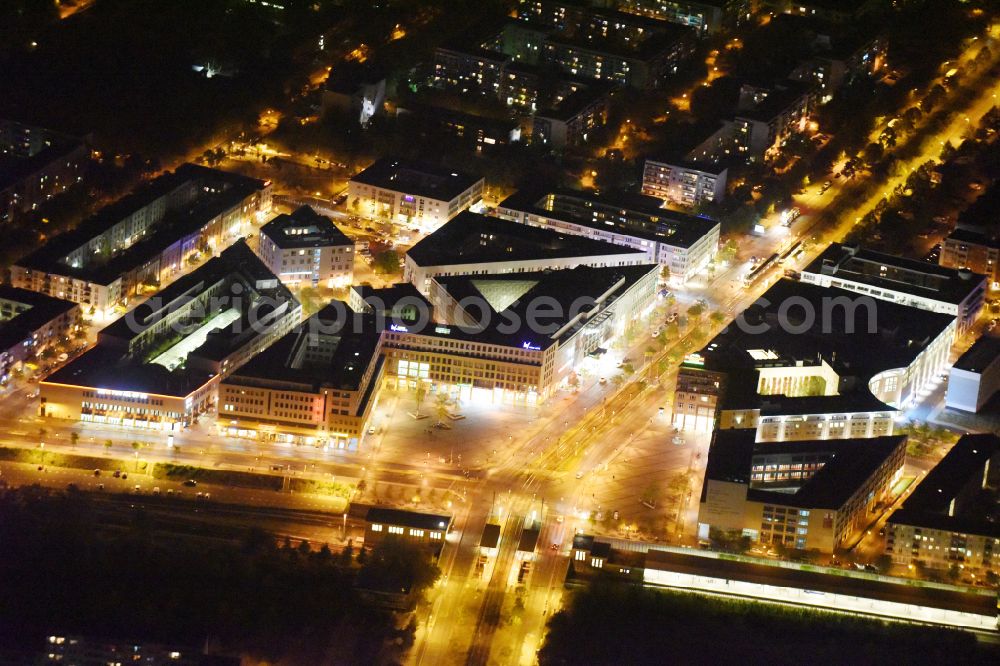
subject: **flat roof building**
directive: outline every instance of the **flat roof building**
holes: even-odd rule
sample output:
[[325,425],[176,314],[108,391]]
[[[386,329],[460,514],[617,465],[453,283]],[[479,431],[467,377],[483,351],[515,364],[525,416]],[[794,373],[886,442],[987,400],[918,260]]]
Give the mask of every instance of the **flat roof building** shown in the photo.
[[833,243],[801,271],[801,280],[806,283],[836,287],[867,295],[882,301],[955,316],[958,322],[957,331],[959,335],[969,330],[982,308],[986,290],[986,278],[968,271],[946,268],[922,261],[885,254],[853,245]]
[[465,212],[420,241],[407,252],[404,262],[404,278],[425,294],[430,294],[432,279],[441,276],[514,273],[534,271],[567,269],[582,266],[604,267],[627,266],[649,263],[646,253],[599,240],[594,240],[558,230],[533,228],[505,219]]
[[330,218],[320,215],[308,206],[302,206],[290,214],[279,215],[261,228],[259,234],[259,254],[268,268],[286,284],[307,284],[341,288],[349,286],[353,282],[354,241],[336,227]]
[[1000,339],[985,334],[971,346],[955,363],[950,372],[945,401],[946,407],[969,412],[979,412],[1000,388]]
[[10,270],[13,285],[81,303],[87,313],[111,317],[115,306],[126,306],[130,299],[145,289],[164,285],[184,270],[187,260],[197,254],[212,254],[245,236],[252,220],[271,209],[271,183],[192,164],[184,164],[175,171],[160,176],[88,218],[74,229],[51,239],[40,248],[19,260]]
[[995,503],[997,474],[1000,461],[1000,438],[992,434],[967,434],[962,436],[949,452],[923,479],[899,509],[890,514],[886,524],[887,541],[886,550],[896,564],[922,566],[933,569],[954,569],[957,575],[972,584],[976,576],[1000,572],[1000,528],[989,514]]
[[292,329],[301,317],[301,305],[242,240],[156,294],[99,332],[96,346],[40,382],[42,416],[137,427],[171,430],[187,425],[216,402],[217,382]]
[[956,325],[956,318],[835,288],[784,279],[774,285],[730,326],[684,363],[677,382],[680,386],[707,372],[712,379],[690,395],[708,397],[717,403],[717,426],[722,429],[754,429],[759,441],[872,437],[892,434],[894,410],[908,406],[947,365]]
[[753,541],[802,550],[817,550],[828,553],[847,544],[851,537],[868,526],[877,506],[889,497],[892,487],[902,472],[906,449],[906,435],[836,440],[806,440],[791,442],[757,442],[752,431],[742,430],[716,431],[709,450],[698,520],[699,539],[709,539],[713,531],[750,537]]
[[1000,288],[1000,241],[986,232],[973,228],[959,226],[944,239],[938,263],[943,267],[954,269],[966,269],[974,273],[986,276],[991,289]]
[[725,197],[728,172],[728,167],[720,163],[707,161],[697,162],[682,157],[674,158],[647,159],[644,164],[642,186],[642,194],[656,197],[675,204],[691,207],[705,203],[721,203]]
[[5,384],[10,378],[11,372],[19,368],[23,362],[33,358],[48,346],[64,340],[77,328],[80,317],[79,304],[51,297],[36,292],[0,284],[0,383]]
[[428,545],[439,552],[451,527],[452,519],[451,515],[428,514],[396,509],[377,507],[370,507],[365,518],[366,525],[364,542],[366,547],[374,546],[388,538],[396,537],[402,540]]
[[678,284],[686,283],[707,266],[717,252],[720,233],[719,222],[705,217],[684,214],[660,208],[661,201],[652,197],[636,195],[619,199],[571,190],[557,190],[546,192],[520,191],[501,202],[497,210],[499,217],[527,225],[580,236],[626,247],[645,254],[646,261],[668,267],[671,280]]
[[484,178],[436,166],[430,163],[387,157],[379,160],[351,178],[348,184],[348,195],[353,208],[368,217],[388,218],[394,222],[411,226],[427,232],[432,231],[483,199]]

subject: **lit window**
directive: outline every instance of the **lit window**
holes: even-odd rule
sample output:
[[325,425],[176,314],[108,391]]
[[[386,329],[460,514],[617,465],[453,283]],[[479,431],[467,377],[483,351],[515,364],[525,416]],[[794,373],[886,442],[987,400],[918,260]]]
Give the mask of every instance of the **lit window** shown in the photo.
[[374,532],[381,532],[383,528],[384,527],[380,524],[373,524],[370,529]]

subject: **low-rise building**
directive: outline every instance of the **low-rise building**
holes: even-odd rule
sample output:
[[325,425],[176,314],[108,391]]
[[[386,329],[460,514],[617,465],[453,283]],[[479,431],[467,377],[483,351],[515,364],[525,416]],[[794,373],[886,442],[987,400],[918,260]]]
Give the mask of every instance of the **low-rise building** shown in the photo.
[[52,238],[40,248],[19,260],[10,270],[13,285],[80,303],[86,312],[111,318],[116,307],[127,305],[132,298],[147,289],[165,285],[185,269],[185,262],[194,255],[218,252],[247,234],[251,221],[270,210],[272,186],[269,182],[192,164],[184,164],[175,171],[162,175],[90,217],[72,230]]
[[354,241],[336,227],[330,219],[317,213],[307,206],[302,206],[291,214],[283,214],[273,219],[260,229],[258,253],[270,270],[285,283],[295,285],[307,284],[341,288],[349,286],[353,282]]
[[847,244],[833,243],[801,271],[801,280],[806,283],[839,288],[866,295],[881,301],[953,316],[957,319],[957,334],[962,335],[972,327],[983,306],[986,290],[986,278],[968,271],[946,268],[925,262],[886,254]]
[[189,424],[216,403],[218,382],[293,328],[301,317],[301,305],[242,240],[223,252],[153,296],[99,332],[96,345],[40,382],[41,414],[47,417],[173,431]]
[[410,225],[426,232],[432,231],[482,200],[484,186],[483,178],[439,167],[428,163],[387,157],[379,160],[350,179],[348,186],[348,194],[352,207],[365,216],[387,218],[397,223]]
[[1000,388],[1000,339],[986,335],[980,338],[955,362],[950,372],[945,401],[946,407],[969,412],[979,412]]
[[426,545],[439,551],[452,526],[452,515],[429,514],[397,509],[377,507],[369,507],[365,521],[365,547],[372,547],[392,537],[405,541]]
[[715,434],[709,450],[698,518],[698,537],[709,540],[715,531],[732,536],[745,536],[756,542],[801,550],[817,550],[827,553],[849,544],[852,537],[869,525],[877,510],[889,500],[892,487],[902,473],[906,449],[906,435],[856,439],[758,443],[752,430],[719,430]]
[[997,464],[1000,460],[1000,439],[991,434],[967,434],[960,438],[945,457],[927,474],[899,509],[892,513],[886,523],[886,552],[896,564],[920,566],[932,569],[953,569],[957,577],[973,582],[989,573],[1000,573],[1000,529],[987,513],[995,506]]
[[386,94],[386,83],[385,74],[368,63],[359,63],[355,61],[342,61],[332,70],[324,86],[321,97],[322,112],[325,114],[334,110],[344,113],[355,113],[360,125],[366,126],[372,117],[383,110]]
[[672,282],[684,284],[708,266],[718,249],[720,226],[717,221],[701,216],[688,215],[660,208],[661,201],[652,197],[638,195],[620,200],[578,191],[556,190],[545,192],[521,191],[502,201],[496,210],[501,218],[566,234],[573,234],[626,247],[646,254],[647,262],[660,264],[668,269]]
[[67,339],[79,327],[80,309],[77,303],[51,297],[36,292],[0,284],[0,383],[6,383],[10,378],[11,372],[20,368],[22,363],[31,359],[51,345]]
[[407,252],[404,261],[404,278],[425,294],[430,294],[433,278],[460,275],[487,275],[569,269],[578,266],[606,267],[639,265],[649,263],[648,255],[637,250],[554,230],[533,228],[503,219],[465,212],[420,241]]
[[45,129],[0,119],[0,224],[12,223],[83,180],[86,165],[90,157],[90,151],[82,140]]

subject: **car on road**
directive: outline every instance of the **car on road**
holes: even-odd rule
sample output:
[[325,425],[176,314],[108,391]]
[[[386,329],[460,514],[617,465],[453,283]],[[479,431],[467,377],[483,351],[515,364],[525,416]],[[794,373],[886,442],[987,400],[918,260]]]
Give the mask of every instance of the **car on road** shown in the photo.
[[600,377],[599,380],[599,384],[604,385],[607,383],[607,379],[604,377]]
[[99,491],[103,491],[105,488],[104,484],[103,483],[99,483],[97,487]]
[[101,474],[101,470],[99,469],[94,469],[93,474],[95,477],[99,477]]
[[661,406],[661,407],[658,408],[658,414],[663,415],[665,412],[665,408]]
[[672,443],[675,445],[680,446],[684,444],[685,442],[684,437],[680,435],[677,435],[672,438]]
[[140,493],[141,491],[142,490],[140,485],[139,484],[135,484],[133,489],[136,493]]
[[197,486],[197,481],[193,479],[189,479],[185,481],[184,480],[183,485],[186,487],[193,487]]
[[375,426],[370,426],[368,430],[368,434],[370,435],[374,435],[376,434],[376,430]]
[[666,318],[666,323],[672,323],[677,320],[678,316],[678,312],[671,312]]
[[152,493],[155,495],[159,495],[160,493],[161,492],[159,487],[155,487],[152,489]]
[[661,329],[657,328],[652,331],[652,338],[655,338],[659,337],[662,332]]
[[824,194],[827,190],[829,190],[832,185],[832,181],[826,180],[828,181],[825,181],[820,190],[820,194]]
[[122,474],[121,470],[115,470],[113,474],[114,478],[120,478]]

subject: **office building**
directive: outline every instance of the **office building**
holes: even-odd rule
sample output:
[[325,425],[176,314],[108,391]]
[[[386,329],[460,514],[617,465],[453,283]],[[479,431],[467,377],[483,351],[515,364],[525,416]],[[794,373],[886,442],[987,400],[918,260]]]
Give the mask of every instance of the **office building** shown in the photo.
[[87,163],[90,157],[90,151],[82,140],[45,129],[0,119],[0,225],[16,222],[45,203],[83,180]]
[[757,442],[752,431],[743,430],[727,431],[716,431],[709,450],[698,518],[698,537],[707,540],[717,531],[728,535],[749,537],[752,541],[796,550],[816,550],[827,553],[848,545],[857,534],[869,526],[880,504],[890,498],[892,488],[902,473],[906,449],[906,435],[860,439],[816,440],[776,443]]
[[980,581],[989,573],[1000,574],[1000,528],[992,518],[991,511],[995,506],[1000,454],[1000,439],[991,434],[968,434],[961,437],[945,457],[923,478],[901,507],[890,515],[886,523],[887,551],[895,564],[941,570],[953,570],[955,577],[969,583]]
[[396,223],[414,227],[426,232],[433,231],[465,210],[481,201],[484,187],[483,178],[443,168],[423,162],[390,158],[382,158],[350,179],[348,186],[350,206],[366,217],[389,219]]
[[465,212],[420,241],[407,252],[404,261],[404,278],[425,294],[430,294],[432,280],[438,276],[505,274],[567,269],[579,266],[605,267],[628,266],[649,263],[646,253],[629,248],[550,229],[533,228],[503,219]]
[[676,284],[685,284],[708,266],[718,249],[720,224],[706,217],[689,215],[663,209],[660,201],[652,197],[638,195],[619,199],[577,191],[557,190],[548,192],[521,191],[502,201],[497,210],[499,217],[519,223],[615,244],[645,253],[648,262],[660,264],[668,269],[670,278]]
[[191,423],[216,403],[218,382],[289,331],[300,321],[301,305],[242,240],[220,254],[156,294],[99,332],[97,345],[40,382],[41,414],[48,417],[174,431]]
[[7,383],[13,371],[20,369],[23,363],[31,360],[48,347],[65,340],[78,329],[80,317],[80,309],[76,303],[51,297],[31,291],[0,284],[0,383]]
[[[946,367],[956,325],[956,317],[859,295],[841,289],[782,279],[700,351],[687,357],[677,383],[686,388],[683,394],[705,404],[715,403],[718,428],[755,430],[757,441],[811,440],[873,437],[892,434],[894,412],[913,403]],[[682,419],[694,409],[678,410],[675,419]]]
[[354,242],[336,227],[330,219],[317,213],[307,206],[302,206],[291,214],[283,214],[273,219],[260,229],[258,253],[266,266],[286,284],[315,286],[321,284],[328,287],[343,288],[349,286],[353,280]]
[[692,207],[705,203],[721,203],[725,198],[728,168],[717,163],[711,162],[700,163],[682,159],[661,160],[647,159],[644,165],[642,187],[642,194],[659,198],[672,203]]
[[328,305],[221,381],[219,389],[219,426],[226,434],[263,440],[356,450],[366,433],[382,377],[383,360],[380,351],[380,337],[373,317],[353,314],[342,301]]
[[962,335],[970,329],[982,308],[986,290],[986,278],[966,270],[949,269],[925,262],[886,254],[847,244],[833,243],[802,271],[801,278],[804,283],[835,287],[870,296],[880,301],[894,303],[931,312],[947,314],[957,318],[957,334]]
[[953,269],[965,269],[974,273],[986,276],[990,290],[1000,288],[1000,242],[986,233],[975,228],[958,226],[943,242],[939,259],[940,266]]
[[271,183],[192,164],[185,164],[173,172],[160,176],[85,220],[74,229],[53,238],[40,248],[18,261],[10,270],[13,285],[81,303],[86,315],[111,318],[116,307],[127,305],[133,297],[166,284],[184,270],[192,256],[212,255],[248,233],[251,223],[271,208]]
[[945,402],[947,407],[968,412],[979,412],[990,400],[1000,388],[1000,339],[985,335],[978,340],[955,362],[950,372]]

